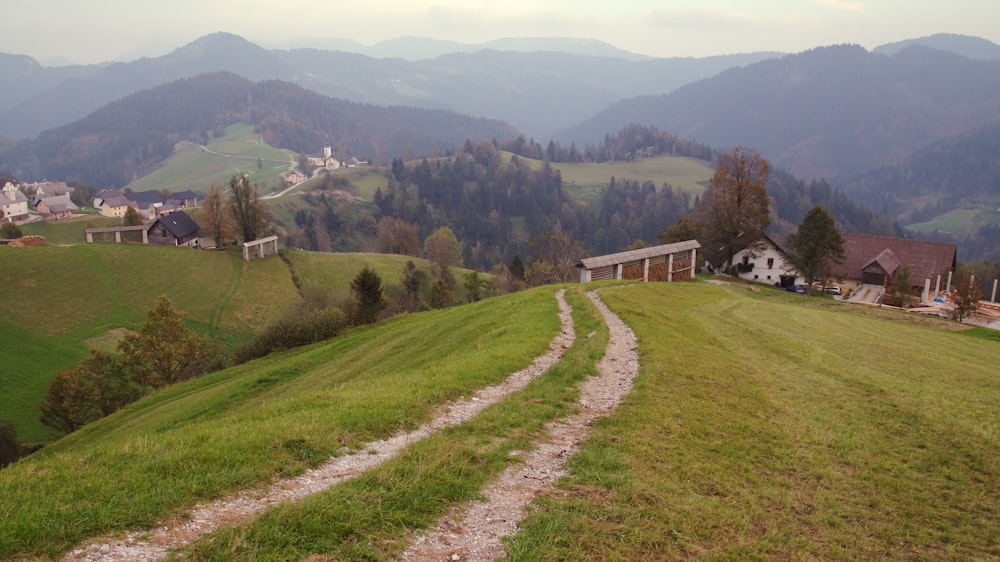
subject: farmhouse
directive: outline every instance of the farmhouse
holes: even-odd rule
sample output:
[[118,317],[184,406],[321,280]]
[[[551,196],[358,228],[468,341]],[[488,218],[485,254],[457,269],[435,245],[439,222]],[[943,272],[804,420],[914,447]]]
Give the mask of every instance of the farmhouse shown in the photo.
[[13,182],[6,182],[0,191],[0,220],[20,221],[28,218],[29,214],[28,199]]
[[104,189],[96,194],[92,201],[92,205],[103,216],[115,218],[123,218],[129,206],[137,207],[130,202],[120,190],[114,189]]
[[694,279],[697,248],[702,247],[695,239],[681,242],[639,249],[613,254],[582,259],[576,266],[581,269],[580,282],[617,279],[625,280],[662,281],[668,282]]
[[793,266],[786,252],[771,238],[766,235],[757,247],[740,251],[735,254],[733,260],[738,276],[746,280],[770,284],[782,287],[788,287],[796,284],[801,285],[805,283],[804,277]]
[[72,187],[70,187],[64,182],[54,182],[45,181],[41,182],[29,183],[23,186],[26,191],[35,195],[36,206],[38,200],[48,197],[64,195],[68,195],[74,191]]
[[159,192],[152,190],[148,191],[126,193],[125,197],[131,202],[131,206],[136,207],[140,215],[147,220],[155,220],[159,214],[159,210],[163,205],[163,197]]
[[47,218],[59,219],[71,217],[74,211],[78,210],[78,207],[71,201],[69,195],[63,195],[49,196],[39,199],[35,207],[36,211]]
[[147,236],[149,243],[180,246],[196,246],[198,238],[198,226],[185,211],[179,211],[158,218],[147,228]]
[[839,264],[834,266],[833,274],[839,278],[857,281],[864,284],[886,287],[893,282],[904,268],[909,267],[911,286],[922,289],[927,279],[936,284],[940,276],[944,277],[955,270],[957,247],[953,244],[932,242],[859,234],[842,234],[845,244],[845,259]]

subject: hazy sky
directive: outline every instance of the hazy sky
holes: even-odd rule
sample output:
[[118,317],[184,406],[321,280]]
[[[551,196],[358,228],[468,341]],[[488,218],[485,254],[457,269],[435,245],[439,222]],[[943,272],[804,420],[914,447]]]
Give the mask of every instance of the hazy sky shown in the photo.
[[337,37],[355,40],[367,45],[399,36],[417,36],[476,43],[504,37],[545,36],[597,38],[629,51],[656,56],[694,56],[766,50],[796,52],[822,45],[856,43],[871,49],[880,44],[942,32],[979,36],[1000,43],[1000,2],[989,0],[506,0],[502,1],[420,0],[163,0],[156,2],[129,0],[0,0],[0,52],[30,55],[44,62],[59,58],[84,63],[160,55],[209,33],[226,30],[265,47],[294,45],[295,40]]

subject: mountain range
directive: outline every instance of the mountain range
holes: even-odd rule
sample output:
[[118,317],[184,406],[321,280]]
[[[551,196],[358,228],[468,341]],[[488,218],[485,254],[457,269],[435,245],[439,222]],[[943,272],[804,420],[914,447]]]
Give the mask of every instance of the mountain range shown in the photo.
[[[275,146],[308,152],[324,141],[347,142],[353,152],[379,160],[449,150],[465,139],[514,138],[517,134],[584,146],[595,145],[632,123],[656,127],[677,136],[714,147],[752,146],[777,166],[805,179],[825,178],[835,187],[843,186],[854,199],[889,210],[901,221],[926,220],[932,212],[946,213],[964,204],[1000,205],[1000,188],[986,179],[1000,174],[993,160],[980,155],[1000,152],[999,139],[987,131],[1000,124],[1000,46],[979,38],[942,34],[882,46],[870,51],[855,45],[822,46],[798,54],[756,53],[704,58],[651,59],[630,55],[598,42],[530,39],[487,45],[456,45],[420,39],[401,39],[362,53],[313,49],[268,50],[232,34],[218,33],[197,40],[161,57],[98,65],[45,68],[29,57],[0,54],[0,72],[19,87],[0,90],[0,137],[36,139],[0,143],[0,168],[24,177],[73,177],[99,185],[123,185],[156,164],[177,140],[196,140],[237,119],[253,123]],[[214,96],[199,74],[228,72],[222,80],[232,97]],[[369,56],[408,49],[415,60]],[[170,97],[153,92],[163,84],[172,84]]]
[[[488,48],[472,52],[453,52],[430,59],[411,61],[398,58],[375,58],[357,53],[313,49],[267,50],[230,33],[217,33],[200,38],[163,56],[122,63],[46,68],[27,56],[0,54],[0,74],[19,84],[0,93],[0,136],[15,139],[32,137],[44,130],[70,123],[125,95],[206,72],[227,71],[255,81],[274,79],[296,84],[321,94],[355,102],[443,109],[504,120],[530,136],[543,137],[582,121],[615,101],[628,96],[668,92],[684,84],[709,77],[725,69],[773,57],[776,53],[740,54],[700,58],[643,59],[633,56],[618,56],[614,50],[578,48],[576,52],[500,50]],[[554,49],[567,43],[535,42],[530,44]],[[495,47],[512,47],[510,40]]]

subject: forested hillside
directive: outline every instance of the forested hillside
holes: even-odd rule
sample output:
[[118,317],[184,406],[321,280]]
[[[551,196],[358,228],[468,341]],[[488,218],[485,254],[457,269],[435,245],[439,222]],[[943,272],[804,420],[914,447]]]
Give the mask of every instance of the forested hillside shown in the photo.
[[872,53],[859,46],[830,46],[729,70],[666,95],[639,97],[618,103],[587,122],[562,134],[560,138],[590,143],[630,122],[644,123],[716,147],[742,145],[754,147],[775,164],[802,178],[835,178],[894,163],[934,140],[953,136],[1000,117],[1000,60],[973,60],[949,52],[918,46],[907,48],[890,57]]
[[[510,264],[516,255],[526,260],[544,250],[531,244],[557,231],[582,245],[582,251],[596,255],[621,251],[637,240],[656,245],[658,233],[694,209],[699,195],[678,189],[666,179],[638,181],[607,176],[595,200],[588,202],[574,195],[558,168],[567,163],[629,161],[670,156],[704,160],[705,168],[703,183],[708,181],[717,156],[711,149],[652,128],[629,126],[598,144],[581,148],[550,143],[547,147],[520,138],[501,143],[468,141],[453,156],[405,163],[394,159],[384,187],[374,192],[372,213],[359,215],[355,207],[327,194],[337,186],[331,177],[318,192],[306,196],[310,207],[298,210],[287,227],[289,246],[309,249],[360,250],[366,237],[376,236],[376,225],[389,218],[412,226],[415,239],[422,240],[440,226],[449,226],[463,244],[465,265],[486,270],[500,263]],[[823,181],[804,182],[779,169],[771,172],[767,187],[776,216],[771,231],[785,235],[793,230],[811,206],[822,204],[832,211],[843,231],[894,234],[899,232],[890,219],[849,201],[846,196]],[[412,242],[407,249],[380,240],[380,251],[419,252]],[[590,173],[601,173],[599,166]]]
[[966,134],[932,143],[896,165],[887,166],[848,178],[841,182],[844,190],[854,200],[874,208],[886,208],[902,225],[908,225],[924,237],[958,243],[961,260],[1000,260],[1000,125],[992,124]]
[[513,137],[514,129],[500,122],[463,116],[448,111],[394,107],[388,108],[327,98],[286,82],[270,81],[255,83],[233,74],[215,73],[177,81],[129,96],[106,106],[80,121],[42,133],[37,139],[21,142],[0,155],[0,168],[25,181],[60,177],[98,187],[121,187],[152,170],[171,154],[176,143],[183,140],[204,144],[211,135],[221,135],[227,125],[241,121],[254,124],[268,144],[301,152],[312,152],[333,141],[355,154],[376,161],[390,159],[409,150],[422,155],[460,145],[465,140]]

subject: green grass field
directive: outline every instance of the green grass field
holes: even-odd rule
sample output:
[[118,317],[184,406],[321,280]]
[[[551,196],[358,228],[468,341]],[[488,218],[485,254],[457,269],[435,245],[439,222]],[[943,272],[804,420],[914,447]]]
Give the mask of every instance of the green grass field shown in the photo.
[[957,209],[936,217],[929,221],[905,225],[906,230],[919,233],[931,233],[936,232],[953,235],[956,239],[961,239],[977,232],[982,226],[1000,223],[1000,214],[995,207],[986,209]]
[[[132,405],[117,414],[90,425],[0,473],[0,559],[22,554],[54,555],[89,535],[146,524],[195,502],[207,500],[224,492],[269,481],[273,476],[295,474],[346,446],[355,446],[425,421],[433,408],[481,386],[496,383],[543,352],[560,327],[551,290],[538,290],[464,306],[407,316],[354,331],[327,343],[270,357],[168,389]],[[303,443],[295,451],[282,443]],[[304,447],[313,452],[308,455],[297,454]]]
[[[514,560],[765,559],[991,559],[1000,557],[1000,388],[995,368],[1000,341],[969,336],[955,323],[780,292],[694,282],[604,287],[601,297],[636,331],[641,368],[633,391],[610,417],[597,422],[558,489],[538,501],[507,550]],[[0,473],[0,558],[56,556],[84,537],[141,527],[221,494],[297,473],[336,452],[423,422],[435,406],[496,381],[542,352],[558,328],[551,286],[459,307],[397,317],[306,348],[284,352],[162,391],[85,428]],[[533,440],[544,422],[566,411],[580,379],[592,373],[608,334],[577,285],[568,292],[579,336],[561,363],[533,383],[468,422],[414,444],[378,468],[299,503],[276,508],[251,523],[223,529],[187,548],[187,555],[200,560],[286,560],[318,555],[334,559],[389,559],[401,552],[419,529],[433,524],[458,502],[467,501]]]
[[686,285],[647,285],[604,291],[601,296],[638,333],[641,368],[634,393],[610,419],[598,425],[590,442],[572,462],[572,476],[536,510],[510,550],[514,560],[613,559],[994,559],[1000,553],[1000,384],[994,365],[1000,352],[997,342],[979,341],[948,329],[954,324],[923,321],[900,314],[793,298],[770,290],[756,296],[739,288]]
[[286,265],[279,257],[244,262],[238,248],[220,252],[198,251],[182,248],[125,244],[70,245],[21,248],[0,247],[0,281],[19,296],[6,304],[0,330],[14,335],[7,341],[24,343],[24,354],[18,345],[5,346],[5,368],[0,370],[0,420],[15,421],[21,441],[37,441],[46,439],[51,432],[38,421],[37,403],[41,402],[50,379],[57,371],[72,367],[88,352],[84,342],[103,339],[108,333],[138,327],[159,294],[169,296],[177,309],[186,312],[188,326],[200,333],[213,336],[229,349],[246,342],[267,324],[296,309],[302,303]]
[[[262,193],[268,193],[279,185],[281,175],[288,171],[290,163],[297,162],[297,155],[288,151],[273,148],[261,142],[252,125],[240,123],[227,127],[224,136],[210,140],[206,151],[191,143],[178,143],[174,155],[155,171],[131,183],[127,187],[135,191],[158,190],[166,188],[172,191],[191,190],[205,192],[213,183],[226,188],[230,178],[237,173],[249,173],[252,182],[262,184]],[[257,167],[257,159],[261,159],[262,167]]]
[[122,225],[122,220],[98,215],[87,215],[58,221],[37,221],[21,225],[23,235],[35,235],[45,237],[48,244],[57,246],[82,244],[86,243],[85,228],[98,228]]
[[[691,158],[664,156],[637,159],[631,162],[611,161],[600,163],[552,163],[552,167],[560,171],[564,187],[575,197],[591,205],[599,205],[601,193],[613,176],[616,181],[634,180],[639,182],[652,181],[658,189],[666,182],[675,190],[690,194],[692,200],[702,193],[714,171],[709,163]],[[535,170],[543,165],[541,161],[527,159]]]

